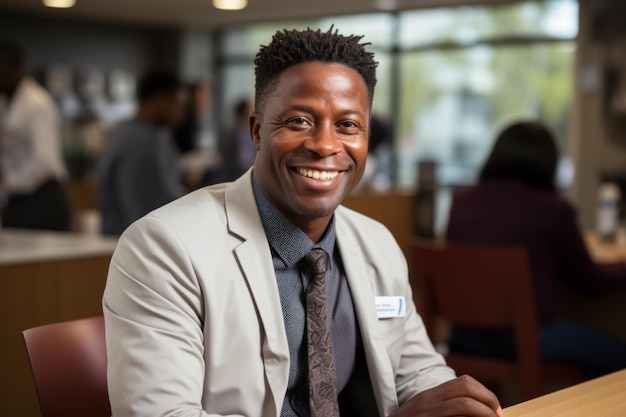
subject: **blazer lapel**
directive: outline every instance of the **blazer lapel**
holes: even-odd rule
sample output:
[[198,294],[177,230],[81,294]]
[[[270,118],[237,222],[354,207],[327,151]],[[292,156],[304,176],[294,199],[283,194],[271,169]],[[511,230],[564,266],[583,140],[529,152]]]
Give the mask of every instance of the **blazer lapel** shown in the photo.
[[227,219],[230,232],[242,238],[242,243],[234,249],[234,253],[252,295],[260,321],[263,327],[265,337],[262,343],[262,352],[265,364],[267,383],[272,393],[276,407],[276,415],[279,415],[287,386],[289,373],[289,353],[280,300],[269,245],[258,212],[251,185],[251,170],[226,189],[225,200]]
[[389,361],[385,345],[382,339],[382,335],[377,325],[378,319],[375,306],[375,296],[371,280],[370,273],[367,268],[368,263],[360,249],[363,247],[363,242],[358,241],[354,233],[342,220],[341,208],[336,211],[337,240],[350,289],[363,343],[371,383],[377,403],[379,415],[386,415],[398,406],[394,381],[393,370]]

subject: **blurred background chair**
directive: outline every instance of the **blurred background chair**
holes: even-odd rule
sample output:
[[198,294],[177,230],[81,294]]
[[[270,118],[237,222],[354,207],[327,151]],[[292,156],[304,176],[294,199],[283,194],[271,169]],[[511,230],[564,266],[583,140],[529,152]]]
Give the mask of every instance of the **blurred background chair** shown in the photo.
[[111,411],[108,398],[106,372],[107,365],[104,326],[104,320],[102,316],[46,325],[25,330],[23,334],[37,392],[42,417],[111,417]]
[[447,363],[459,374],[468,374],[486,384],[519,383],[521,397],[512,402],[522,401],[545,394],[547,382],[566,378],[573,383],[583,380],[583,371],[573,364],[561,363],[545,363],[541,361],[539,338],[539,326],[534,299],[530,268],[525,249],[513,247],[459,246],[428,242],[414,237],[410,243],[413,266],[411,277],[416,305],[432,340],[437,343],[436,325],[442,319],[446,326],[477,329],[510,329],[514,337],[515,358],[507,359],[474,355],[450,350],[446,355]]

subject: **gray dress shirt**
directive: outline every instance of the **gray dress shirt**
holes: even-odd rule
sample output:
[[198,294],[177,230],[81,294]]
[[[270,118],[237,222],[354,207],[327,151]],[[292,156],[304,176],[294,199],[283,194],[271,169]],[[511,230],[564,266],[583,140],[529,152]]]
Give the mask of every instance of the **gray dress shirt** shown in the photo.
[[356,354],[360,339],[352,299],[336,242],[335,228],[333,219],[319,242],[315,243],[268,200],[253,179],[253,190],[260,216],[271,248],[273,264],[276,276],[290,354],[290,367],[288,387],[280,416],[309,416],[307,377],[306,323],[305,318],[305,290],[308,279],[302,271],[304,255],[314,248],[324,249],[329,255],[329,265],[326,275],[326,305],[332,334],[334,362],[337,376],[337,392],[340,393],[347,383],[355,368]]

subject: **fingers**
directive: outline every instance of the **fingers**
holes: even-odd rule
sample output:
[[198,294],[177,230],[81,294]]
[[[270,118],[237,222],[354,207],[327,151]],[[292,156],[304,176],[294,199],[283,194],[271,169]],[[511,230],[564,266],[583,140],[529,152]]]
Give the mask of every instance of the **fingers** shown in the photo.
[[496,396],[474,378],[464,375],[416,395],[400,407],[392,416],[397,417],[411,416],[446,417],[458,416],[473,417],[502,417],[503,413],[498,400]]
[[498,411],[499,406],[492,408],[486,404],[476,400],[475,398],[467,397],[457,397],[444,401],[434,410],[435,412],[433,415],[444,417],[460,416],[469,417],[498,417]]
[[489,390],[483,385],[472,377],[467,375],[463,375],[453,380],[447,382],[439,386],[442,390],[441,393],[444,397],[444,399],[449,401],[451,400],[468,399],[462,403],[464,404],[473,402],[471,401],[479,402],[495,412],[500,406],[499,401],[494,393]]

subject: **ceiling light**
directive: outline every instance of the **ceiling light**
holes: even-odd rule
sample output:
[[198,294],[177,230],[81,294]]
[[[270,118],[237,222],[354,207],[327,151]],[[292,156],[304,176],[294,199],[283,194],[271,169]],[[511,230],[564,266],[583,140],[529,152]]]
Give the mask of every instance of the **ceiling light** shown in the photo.
[[239,10],[244,9],[247,5],[247,0],[213,0],[213,4],[217,9],[228,10]]
[[55,8],[69,8],[74,6],[76,2],[76,0],[43,0],[43,4],[48,7]]

